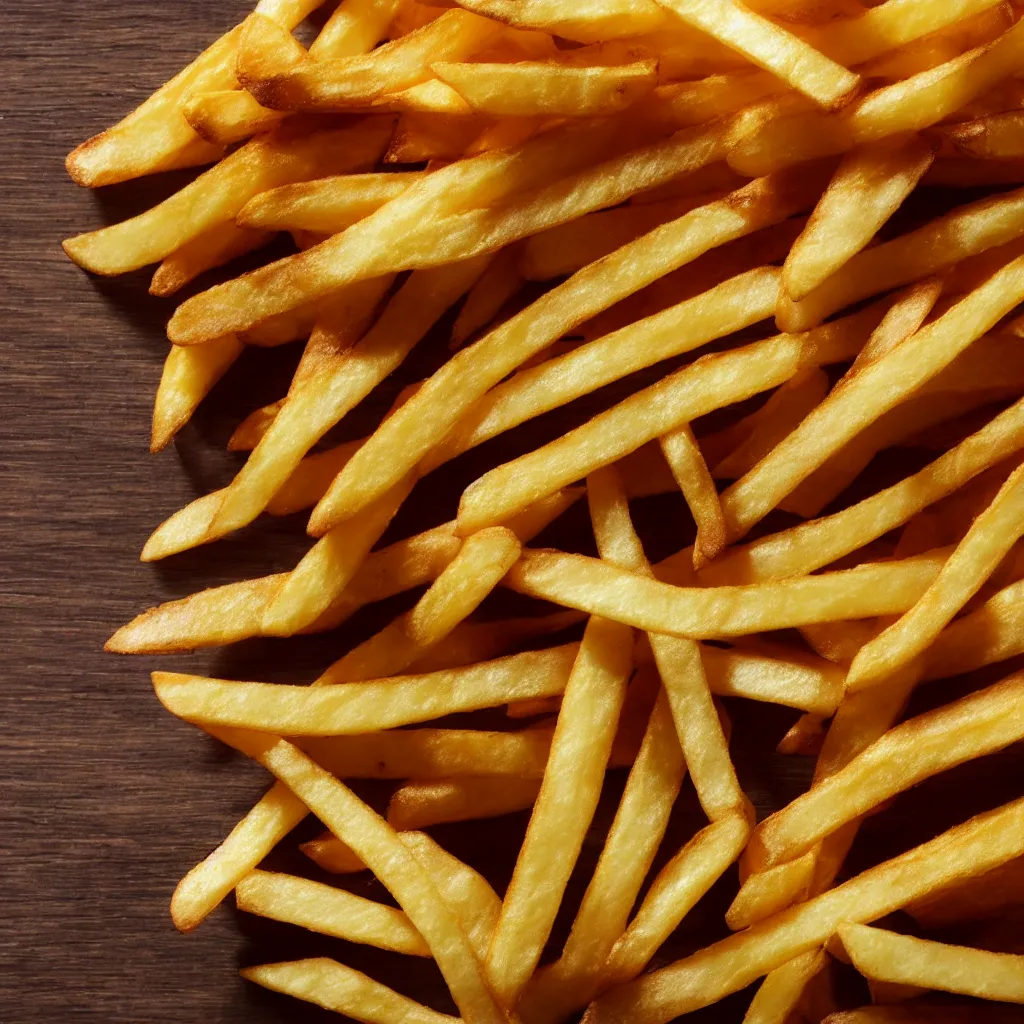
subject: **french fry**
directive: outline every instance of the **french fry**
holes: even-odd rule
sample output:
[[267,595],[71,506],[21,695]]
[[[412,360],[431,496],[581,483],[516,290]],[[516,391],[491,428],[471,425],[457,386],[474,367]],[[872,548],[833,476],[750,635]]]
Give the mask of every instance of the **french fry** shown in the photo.
[[811,713],[805,713],[787,732],[776,748],[777,753],[790,755],[815,756],[820,753],[825,730],[823,716]]
[[641,0],[632,4],[623,2],[601,3],[590,2],[570,7],[555,0],[527,0],[523,3],[512,0],[465,0],[459,5],[502,22],[525,28],[543,29],[566,38],[587,43],[634,35],[663,28],[666,18],[663,11],[651,0]]
[[925,928],[936,928],[966,921],[996,917],[1008,907],[1024,903],[1024,860],[1016,859],[964,883],[932,894],[906,908],[907,912]]
[[697,537],[694,548],[694,567],[698,569],[707,562],[714,560],[725,546],[725,525],[717,490],[690,425],[684,425],[658,439],[661,448],[697,526]]
[[522,62],[507,64],[437,62],[431,65],[432,72],[457,91],[475,111],[496,116],[566,116],[570,117],[601,116],[620,112],[648,94],[657,85],[657,60],[643,60],[624,65],[580,67],[547,62]]
[[924,651],[969,599],[978,591],[1024,532],[1024,465],[1012,473],[989,508],[980,515],[954,552],[931,588],[912,609],[859,651],[851,665],[847,680],[847,688],[850,693],[877,685],[882,679],[896,672]]
[[383,39],[406,5],[400,0],[342,0],[309,48],[309,55],[315,59],[321,59],[327,56],[338,57],[367,53]]
[[388,821],[395,828],[403,831],[427,827],[438,824],[500,816],[532,807],[540,790],[541,779],[460,778],[421,783],[411,781],[394,792],[388,807]]
[[743,1020],[743,1024],[785,1024],[791,1013],[795,1012],[807,986],[828,964],[828,958],[823,950],[812,950],[775,969],[767,975],[754,997]]
[[236,901],[238,909],[342,939],[417,956],[429,956],[430,952],[424,940],[401,911],[330,886],[291,875],[255,870],[241,880],[236,887]]
[[795,859],[834,830],[868,813],[892,797],[931,776],[972,759],[1003,749],[1024,736],[1024,718],[1018,711],[1024,691],[1024,680],[1019,675],[895,727],[874,743],[841,770],[818,783],[811,790],[760,824],[751,842],[769,866]]
[[453,1024],[458,1019],[435,1011],[405,997],[359,972],[326,957],[246,968],[240,971],[242,977],[271,990],[296,997],[338,1013],[342,1013],[371,1024],[381,1024],[400,1019],[411,1024]]
[[1024,957],[948,945],[851,923],[839,926],[838,937],[857,970],[871,979],[899,984],[919,985],[925,988],[1012,1003],[1024,1003]]
[[500,313],[505,304],[511,300],[524,284],[524,279],[520,271],[518,246],[510,246],[496,254],[480,278],[469,292],[453,325],[450,346],[453,351],[463,346],[476,332],[490,324]]
[[204,344],[187,348],[172,346],[166,358],[154,406],[150,449],[153,453],[162,450],[188,421],[202,400],[242,353],[244,346],[233,334]]
[[161,204],[130,220],[65,240],[63,246],[69,257],[82,267],[96,274],[113,275],[128,272],[161,260],[209,230],[233,221],[247,201],[261,191],[290,182],[372,166],[383,152],[393,127],[388,119],[370,119],[353,127],[315,131],[303,135],[297,129],[282,128],[279,133],[251,141]]
[[729,156],[730,165],[743,174],[762,175],[799,162],[844,152],[854,146],[930,127],[1014,73],[1024,41],[1024,31],[1014,26],[993,43],[967,52],[939,66],[869,94],[838,114],[807,113],[769,122],[738,143]]
[[[726,914],[726,924],[734,931],[744,929],[807,899],[812,895],[817,856],[811,853],[775,866],[752,871],[743,881],[738,892]],[[741,860],[741,879],[744,862]]]
[[909,287],[897,298],[854,361],[852,368],[854,372],[888,352],[916,333],[932,311],[942,294],[944,282],[942,278],[930,278]]
[[[318,837],[299,845],[302,852],[324,871],[334,874],[354,874],[366,870],[365,866],[353,851],[329,832],[325,831]],[[401,837],[407,833],[400,833]]]
[[531,819],[491,942],[485,967],[490,987],[504,1006],[514,1007],[539,960],[598,800],[628,681],[633,668],[629,628],[594,618],[590,619],[565,689],[550,753]]
[[754,63],[774,74],[793,88],[826,108],[841,106],[859,85],[859,78],[831,60],[800,39],[742,5],[729,0],[663,0],[663,6],[691,25],[741,53]]
[[312,230],[333,234],[344,230],[404,193],[410,186],[423,178],[423,172],[394,172],[339,175],[286,185],[264,191],[247,202],[236,218],[238,225],[275,231]]
[[[837,389],[800,426],[751,472],[731,486],[721,497],[730,541],[738,539],[809,476],[833,451],[937,375],[1024,297],[1023,257],[1009,264],[928,327],[867,366]],[[880,397],[866,409],[861,399],[866,392]]]
[[885,139],[859,147],[846,155],[800,237],[791,249],[784,268],[783,281],[788,296],[794,301],[802,299],[868,245],[873,237],[915,187],[934,159],[935,146],[919,136]]
[[319,678],[320,683],[337,683],[379,678],[400,673],[442,640],[475,610],[519,557],[521,546],[515,534],[504,528],[482,531],[466,540],[455,558],[438,577],[414,608],[330,666]]
[[953,126],[945,133],[961,151],[973,157],[984,160],[1004,160],[1017,159],[1024,156],[1024,146],[1020,145],[1019,136],[1022,124],[1020,111],[1009,111]]
[[165,258],[154,273],[149,290],[151,295],[164,297],[172,295],[206,271],[223,265],[266,244],[274,236],[269,232],[239,227],[232,223],[227,223],[202,234]]
[[1024,800],[1018,800],[954,827],[933,840],[861,874],[826,893],[603,996],[591,1004],[583,1020],[588,1024],[602,1024],[622,1019],[625,1012],[634,1024],[666,1024],[676,1016],[716,1002],[810,949],[822,946],[842,923],[874,921],[937,888],[991,869],[1024,852]]
[[284,119],[285,114],[265,108],[247,91],[240,89],[206,91],[189,96],[181,106],[182,115],[198,136],[214,146],[227,147],[255,135],[274,130]]
[[405,847],[389,825],[341,783],[316,766],[294,746],[279,738],[223,729],[217,735],[273,772],[340,838],[352,847],[395,897],[429,947],[463,1015],[474,1020],[500,1022],[508,1020],[485,987],[482,972],[455,915],[436,890],[427,871]]

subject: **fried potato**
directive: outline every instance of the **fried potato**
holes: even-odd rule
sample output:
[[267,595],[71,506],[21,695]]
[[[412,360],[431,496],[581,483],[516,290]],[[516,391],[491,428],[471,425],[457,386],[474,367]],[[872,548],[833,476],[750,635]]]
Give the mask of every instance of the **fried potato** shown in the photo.
[[601,997],[591,1004],[583,1020],[588,1024],[602,1024],[625,1012],[635,1024],[666,1024],[676,1016],[713,1003],[811,949],[822,946],[842,923],[876,920],[936,888],[989,870],[1024,852],[1024,799],[977,817],[904,854],[867,871],[824,894]]
[[420,783],[410,782],[401,787],[393,794],[388,807],[388,821],[396,829],[409,830],[427,827],[438,824],[500,816],[532,807],[540,790],[541,779],[481,778],[460,778]]
[[964,883],[936,892],[907,907],[907,912],[926,928],[942,927],[959,922],[996,917],[1007,907],[1024,903],[1024,859],[1018,858]]
[[248,200],[265,189],[345,170],[361,170],[373,165],[385,149],[393,127],[388,119],[370,119],[350,127],[300,133],[295,129],[282,128],[279,133],[251,141],[158,206],[127,221],[68,239],[63,243],[65,251],[79,266],[98,274],[115,276],[163,259],[206,232],[232,221]]
[[639,0],[635,3],[618,2],[604,3],[588,1],[571,7],[557,0],[461,0],[460,6],[506,23],[525,28],[543,29],[564,37],[585,43],[634,35],[663,28],[666,18],[660,6],[650,0]]
[[790,300],[799,301],[833,274],[866,246],[914,188],[932,163],[936,147],[918,135],[907,138],[886,139],[860,147],[847,154],[815,209],[806,228],[789,253],[783,273],[783,283]]
[[281,123],[285,114],[265,108],[247,91],[240,89],[202,91],[189,96],[182,105],[182,115],[199,137],[216,146],[227,147],[255,135],[271,131]]
[[918,985],[926,988],[1012,1003],[1024,1003],[1024,957],[948,945],[851,923],[839,926],[838,937],[854,965],[865,976],[890,983]]
[[399,994],[359,972],[327,958],[317,958],[286,963],[272,964],[241,969],[241,976],[265,988],[311,1002],[326,1009],[372,1024],[384,1024],[399,1019],[414,1024],[454,1024],[457,1018],[431,1010]]
[[[738,892],[726,914],[726,923],[734,931],[741,930],[808,899],[812,892],[817,859],[816,852],[770,867],[752,871],[743,881]],[[748,857],[741,861],[741,879],[744,863]]]
[[164,297],[172,295],[206,271],[223,265],[266,244],[273,236],[272,232],[239,227],[231,222],[219,226],[199,236],[165,258],[154,273],[149,290],[151,295]]
[[823,950],[811,950],[770,972],[760,986],[743,1019],[743,1024],[784,1024],[791,1013],[795,1012],[807,985],[828,965],[828,958]]
[[480,532],[463,543],[458,554],[412,609],[330,666],[320,677],[320,683],[337,683],[378,678],[402,672],[447,636],[478,607],[519,557],[521,545],[514,533],[504,527]]
[[658,439],[663,453],[697,526],[697,536],[694,548],[694,567],[698,569],[718,556],[725,545],[725,525],[717,490],[692,430],[687,424]]
[[236,887],[236,902],[239,910],[291,924],[348,941],[365,944],[417,956],[429,956],[430,952],[424,940],[401,911],[331,886],[290,875],[256,870],[241,880]]
[[1019,140],[1024,121],[1019,111],[1009,111],[954,126],[945,133],[962,152],[984,160],[1002,160],[1015,159],[1024,156],[1024,147]]
[[468,293],[452,327],[450,348],[454,351],[460,348],[478,331],[492,323],[502,310],[506,303],[512,299],[524,284],[524,279],[520,271],[518,246],[510,246],[495,255],[480,278]]
[[578,645],[571,644],[541,652],[529,652],[476,666],[413,677],[310,688],[258,683],[240,683],[169,673],[154,673],[154,685],[159,699],[174,714],[205,726],[228,726],[304,736],[354,735],[437,718],[447,714],[500,705],[510,700],[562,694]]

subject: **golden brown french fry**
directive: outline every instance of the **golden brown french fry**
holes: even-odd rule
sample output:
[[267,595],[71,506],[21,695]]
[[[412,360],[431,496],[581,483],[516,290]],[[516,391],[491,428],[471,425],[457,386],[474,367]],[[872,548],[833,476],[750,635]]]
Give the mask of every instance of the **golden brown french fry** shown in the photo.
[[207,231],[168,256],[161,262],[154,274],[149,290],[151,295],[164,297],[172,295],[204,272],[223,265],[238,257],[261,247],[273,237],[271,232],[240,227],[230,222]]
[[[771,454],[723,494],[722,501],[730,541],[740,538],[827,459],[828,455],[932,379],[993,326],[1024,297],[1024,257],[1009,264],[928,327],[864,368],[814,410]],[[863,401],[865,393],[874,396],[870,404]]]
[[395,791],[388,805],[388,821],[395,828],[403,831],[427,827],[438,824],[500,816],[532,807],[540,790],[541,779],[528,779],[460,778],[421,783],[409,782]]
[[423,178],[423,172],[395,172],[340,175],[287,185],[264,191],[253,197],[242,209],[236,218],[238,225],[265,230],[312,230],[332,234],[342,231],[378,210],[381,206],[403,194],[410,186]]
[[833,562],[908,521],[927,506],[954,492],[979,474],[1018,451],[1024,443],[1024,403],[1018,402],[994,418],[984,427],[919,472],[843,511],[813,522],[803,524],[736,549],[702,571],[701,581],[712,585],[748,583],[809,573]]
[[811,897],[817,858],[813,852],[796,859],[765,869],[752,871],[742,882],[740,889],[726,913],[726,922],[733,931],[738,931],[767,918]]
[[186,98],[181,107],[182,115],[199,137],[216,146],[227,147],[255,135],[271,131],[281,123],[285,114],[265,108],[248,92],[242,89],[225,89],[195,93]]
[[504,1006],[515,1006],[540,957],[598,801],[628,681],[633,668],[630,630],[617,623],[591,618],[567,683],[542,783],[493,936],[486,963],[487,981]]
[[852,368],[854,372],[888,352],[916,333],[929,315],[942,294],[944,281],[941,277],[935,277],[917,283],[905,289],[892,305],[855,360]]
[[697,536],[694,548],[694,567],[698,569],[719,555],[725,545],[725,525],[717,490],[690,425],[686,424],[659,439],[661,449],[697,526]]
[[68,239],[63,244],[66,253],[80,266],[95,273],[109,275],[124,273],[163,259],[211,229],[232,221],[248,200],[261,191],[293,181],[372,166],[384,151],[392,129],[390,120],[374,118],[345,128],[300,133],[297,129],[284,128],[267,138],[254,139],[158,206],[127,221]]
[[365,944],[417,956],[429,956],[430,952],[424,940],[401,911],[331,886],[290,875],[254,870],[236,885],[236,901],[238,909],[348,941]]
[[827,109],[842,105],[858,86],[859,78],[800,39],[742,5],[731,0],[658,0],[669,10],[691,25],[741,53],[754,63],[774,74],[793,88]]
[[651,0],[641,0],[635,3],[617,2],[603,3],[592,0],[570,6],[554,0],[461,0],[460,6],[508,24],[523,28],[542,29],[567,38],[585,43],[636,35],[662,28],[666,20],[664,12]]
[[1002,80],[1014,74],[1024,42],[1024,31],[1014,26],[993,43],[967,52],[937,67],[871,93],[837,114],[806,113],[768,122],[738,143],[729,156],[730,165],[740,172],[755,175],[766,174],[798,162],[843,152],[855,146],[905,132],[918,131],[935,124]]
[[971,759],[1000,750],[1024,737],[1024,716],[1021,712],[1024,678],[1019,673],[1002,682],[906,722],[887,733],[839,771],[818,783],[810,790],[760,824],[751,843],[769,866],[797,858],[834,830],[870,812],[890,798],[933,775]]
[[299,845],[302,852],[323,870],[333,874],[353,874],[366,870],[366,867],[353,851],[327,830],[318,837]]
[[818,622],[896,613],[912,605],[935,579],[948,553],[948,548],[899,562],[864,565],[856,569],[743,587],[682,588],[641,577],[585,556],[527,549],[506,578],[507,585],[518,591],[655,632],[701,638],[737,636]]
[[171,346],[165,362],[154,406],[150,450],[154,452],[162,450],[188,421],[200,402],[242,353],[244,346],[234,334],[201,345],[188,347]]
[[436,62],[431,65],[432,72],[457,91],[475,111],[496,116],[602,116],[620,112],[648,94],[657,85],[657,60],[641,60],[630,64],[583,67],[547,62],[518,62],[513,64]]
[[378,678],[399,674],[447,636],[478,607],[519,557],[521,545],[516,535],[506,528],[482,531],[466,540],[457,555],[412,609],[330,666],[319,678],[320,683],[338,683]]
[[825,717],[820,715],[806,712],[787,732],[776,748],[777,753],[790,755],[817,756],[820,752],[825,730],[824,727]]
[[508,246],[495,256],[477,282],[469,292],[453,325],[450,347],[454,350],[462,347],[476,332],[490,324],[501,312],[506,303],[513,298],[523,285],[524,279],[519,267],[520,259],[518,246]]
[[760,986],[743,1019],[743,1024],[785,1024],[791,1013],[795,1012],[807,986],[829,963],[825,950],[813,950],[799,956],[770,972]]
[[481,968],[454,912],[440,896],[427,871],[405,847],[388,824],[340,782],[318,767],[287,740],[235,730],[218,730],[218,736],[263,765],[288,786],[335,833],[356,852],[393,895],[427,943],[463,1015],[475,1020],[503,1024],[508,1020],[485,987]]
[[470,667],[414,677],[311,688],[258,683],[240,683],[169,673],[154,673],[154,684],[158,697],[172,713],[207,726],[230,726],[310,736],[351,735],[424,721],[461,710],[498,706],[508,701],[562,693],[578,645],[572,644],[540,652],[529,652]]
[[933,893],[907,907],[907,912],[926,928],[937,928],[966,921],[996,917],[1007,907],[1024,903],[1024,859],[1018,858],[959,885]]
[[928,989],[950,992],[1010,1003],[1024,1003],[1024,957],[949,945],[852,923],[839,926],[838,937],[856,969],[865,976],[876,980],[899,984],[919,985]]
[[342,0],[309,48],[309,55],[317,60],[326,57],[340,57],[370,52],[385,36],[389,29],[406,5],[400,0]]
[[858,147],[845,156],[813,213],[803,233],[790,251],[783,273],[783,283],[789,298],[799,301],[834,273],[867,245],[916,186],[932,162],[937,146],[920,136],[885,139]]
[[[792,213],[793,191],[800,192],[800,184],[791,179],[774,179],[754,184],[742,195],[751,201],[706,207],[660,229],[581,272],[453,358],[427,382],[415,398],[368,442],[357,457],[357,472],[342,472],[321,515],[315,514],[316,529],[345,517],[426,455],[444,436],[452,419],[463,414],[492,387],[532,356],[579,324],[710,249]],[[757,225],[751,223],[750,209],[756,211]]]
[[847,692],[855,692],[875,685],[899,670],[927,648],[964,605],[982,586],[1024,532],[1024,465],[1012,473],[989,508],[978,517],[929,590],[912,609],[858,652],[850,668],[847,679]]
[[863,873],[832,890],[675,963],[610,992],[591,1004],[584,1018],[585,1024],[603,1024],[628,1019],[634,1024],[666,1024],[676,1016],[709,1005],[740,989],[804,952],[823,945],[841,923],[873,921],[935,889],[992,869],[1024,852],[1024,798],[981,815],[951,829],[931,841]]
[[1009,111],[953,126],[944,133],[951,139],[958,149],[974,157],[985,160],[1002,160],[1015,159],[1024,156],[1024,146],[1020,141],[1020,133],[1024,124],[1020,111]]
[[240,971],[242,977],[273,991],[292,996],[370,1024],[385,1024],[399,1019],[414,1024],[455,1024],[456,1018],[434,1011],[403,996],[360,972],[327,958],[318,958],[245,968]]

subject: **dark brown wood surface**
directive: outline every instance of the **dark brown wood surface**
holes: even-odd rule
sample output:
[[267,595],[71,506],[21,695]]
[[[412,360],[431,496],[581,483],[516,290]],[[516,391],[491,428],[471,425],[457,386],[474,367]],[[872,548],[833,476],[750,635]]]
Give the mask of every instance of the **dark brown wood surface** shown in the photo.
[[[246,12],[247,0],[2,0],[0,21],[0,781],[0,1020],[14,1024],[103,1020],[108,1024],[315,1021],[338,1018],[257,990],[237,979],[238,966],[316,953],[333,955],[440,1009],[452,1009],[434,966],[302,934],[221,909],[192,936],[177,935],[167,912],[176,879],[221,839],[266,785],[261,772],[165,714],[152,695],[147,673],[154,667],[197,667],[230,677],[303,680],[381,621],[383,610],[362,616],[342,632],[316,640],[251,642],[227,650],[180,658],[116,658],[101,651],[108,634],[144,607],[213,584],[288,568],[305,546],[301,520],[260,523],[239,536],[151,567],[139,564],[137,554],[150,531],[175,508],[228,481],[239,460],[224,453],[225,438],[247,411],[282,394],[294,350],[250,355],[215,392],[174,447],[155,457],[146,453],[151,402],[166,349],[164,326],[173,304],[147,297],[148,271],[114,280],[92,279],[73,266],[60,251],[61,238],[139,212],[188,179],[179,174],[90,193],[69,182],[62,159],[73,145],[116,120]],[[961,772],[951,786],[928,785],[867,828],[852,860],[859,865],[899,851],[971,812],[1020,794],[1019,758]],[[744,785],[762,811],[791,799],[805,782],[808,765],[772,752],[795,713],[770,707],[736,708],[735,752]],[[439,839],[503,886],[510,875],[525,815],[436,832]],[[732,872],[700,905],[657,959],[667,962],[724,933],[722,915],[736,884]],[[471,461],[452,470],[395,527],[396,535],[451,515],[459,489],[480,467]],[[679,504],[647,501],[636,508],[654,543],[672,551],[688,529]],[[688,838],[701,822],[691,795],[681,800],[667,847]],[[592,867],[621,782],[613,779],[582,863]],[[741,995],[693,1019],[738,1022],[747,996]],[[566,542],[589,544],[585,519],[575,514],[559,535]],[[384,899],[374,882],[360,875],[342,884]],[[283,851],[274,862],[309,871],[297,856]],[[582,870],[571,884],[570,910],[587,880]],[[427,348],[413,372],[425,372],[439,355]],[[367,796],[381,806],[387,790],[367,787]],[[391,386],[371,407],[390,401]]]

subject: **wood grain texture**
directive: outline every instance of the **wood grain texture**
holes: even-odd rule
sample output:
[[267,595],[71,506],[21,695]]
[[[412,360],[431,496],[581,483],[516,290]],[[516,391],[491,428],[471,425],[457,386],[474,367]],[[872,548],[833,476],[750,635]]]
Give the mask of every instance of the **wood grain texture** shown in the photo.
[[[261,772],[165,714],[152,695],[147,673],[154,667],[192,667],[239,678],[304,680],[382,622],[389,608],[363,614],[341,632],[311,641],[251,641],[230,650],[174,659],[126,659],[103,654],[102,643],[113,630],[146,606],[207,586],[290,567],[306,546],[301,519],[259,522],[236,538],[148,567],[135,558],[148,534],[170,511],[229,480],[240,460],[224,453],[225,440],[246,411],[283,394],[296,351],[253,352],[224,380],[174,447],[154,458],[147,454],[150,408],[166,347],[164,325],[174,303],[146,296],[149,270],[111,281],[87,277],[63,256],[60,239],[144,209],[189,178],[179,174],[90,193],[69,182],[62,158],[75,144],[119,118],[248,10],[244,0],[4,0],[0,7],[0,530],[0,779],[0,1019],[21,1024],[61,1021],[150,1022],[272,1022],[340,1019],[241,983],[235,969],[243,965],[316,953],[337,957],[442,1010],[452,1007],[433,965],[310,936],[222,909],[195,934],[184,938],[173,930],[166,907],[177,878],[218,842],[266,785]],[[863,865],[929,836],[966,814],[1019,794],[1019,756],[959,772],[952,786],[929,784],[866,828],[853,860]],[[792,798],[806,782],[808,765],[772,753],[795,714],[776,708],[731,705],[741,781],[763,812]],[[558,416],[455,464],[395,523],[394,536],[439,521],[453,512],[458,492],[482,468],[566,426]],[[511,873],[525,815],[435,832],[440,841],[484,871],[501,891]],[[674,959],[723,934],[722,916],[736,885],[730,872],[658,955],[658,963]],[[636,506],[654,556],[676,549],[692,531],[679,502],[651,501]],[[612,779],[555,934],[563,938],[612,814],[622,779]],[[665,852],[692,834],[701,821],[692,794],[681,799]],[[585,549],[592,543],[580,508],[550,538]],[[390,381],[345,428],[354,437],[403,380]],[[747,997],[741,995],[693,1017],[701,1021],[738,1021]],[[415,355],[405,379],[424,374],[443,357],[443,345],[428,345]],[[344,884],[380,899],[387,897],[373,881],[359,875]],[[290,843],[272,861],[308,871]],[[369,787],[366,795],[381,807],[388,791]]]

